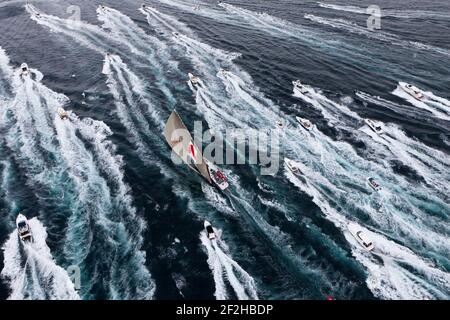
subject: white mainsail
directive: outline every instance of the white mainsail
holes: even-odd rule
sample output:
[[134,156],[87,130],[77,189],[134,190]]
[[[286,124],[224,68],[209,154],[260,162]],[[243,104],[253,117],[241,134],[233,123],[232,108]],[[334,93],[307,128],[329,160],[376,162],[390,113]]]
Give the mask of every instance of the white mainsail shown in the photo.
[[192,169],[202,175],[210,184],[212,181],[206,159],[205,161],[200,150],[195,144],[193,139],[187,128],[176,111],[175,109],[167,120],[164,130],[164,133],[166,140],[173,150],[182,160],[185,163]]

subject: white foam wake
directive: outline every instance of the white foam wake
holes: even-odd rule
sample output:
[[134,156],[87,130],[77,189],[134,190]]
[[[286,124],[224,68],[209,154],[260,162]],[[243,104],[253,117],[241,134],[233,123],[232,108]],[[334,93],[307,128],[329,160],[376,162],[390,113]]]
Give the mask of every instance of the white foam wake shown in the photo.
[[[392,17],[408,19],[417,18],[429,18],[448,19],[448,15],[435,11],[417,10],[413,10],[403,9],[405,10],[397,9],[383,9],[382,7],[381,15],[387,17]],[[318,2],[319,6],[324,8],[360,14],[372,14],[367,12],[367,8],[355,6],[340,5],[327,3]]]
[[[331,204],[335,199],[328,199],[317,187],[317,183],[323,183],[332,188],[331,184],[309,169],[301,164],[297,163],[306,176],[307,181],[302,181],[293,175],[290,171],[286,170],[286,177],[301,190],[312,197],[313,201],[320,207],[330,221],[342,230],[347,240],[352,245],[352,253],[358,261],[364,265],[370,273],[366,281],[368,286],[376,296],[385,299],[432,299],[436,298],[445,299],[450,285],[450,276],[414,253],[409,249],[381,235],[361,226],[364,231],[372,240],[376,248],[373,256],[360,246],[347,230],[347,226],[350,220],[333,208]],[[404,268],[405,264],[416,271]],[[382,264],[376,257],[382,258]]]
[[223,251],[227,249],[225,245],[220,239],[210,241],[205,231],[200,234],[200,239],[207,252],[208,258],[208,263],[213,275],[216,286],[216,290],[215,295],[218,300],[224,300],[229,298],[226,282],[230,285],[233,290],[234,295],[240,300],[253,300],[258,299],[256,287],[254,280],[245,270],[228,255]]
[[48,299],[55,300],[77,300],[79,297],[69,276],[66,270],[56,264],[46,243],[47,234],[44,227],[36,217],[28,221],[32,232],[34,241],[31,243],[25,243],[20,240],[16,230],[11,233],[9,238],[3,246],[4,256],[4,267],[1,273],[8,281],[11,291],[9,299],[16,300],[21,300],[25,299],[38,300]]
[[[436,117],[443,120],[450,121],[450,108],[440,103],[436,103],[436,100],[432,100],[424,99],[422,102],[416,99],[407,93],[399,87],[398,87],[391,93],[405,100],[414,106],[421,109],[428,111]],[[431,94],[430,97],[434,98]]]
[[347,31],[356,34],[362,35],[372,39],[376,39],[382,41],[408,48],[412,48],[434,52],[438,53],[443,55],[450,56],[450,51],[445,49],[422,43],[413,41],[404,40],[397,36],[396,35],[381,31],[382,32],[373,32],[369,30],[366,26],[359,26],[358,24],[342,19],[338,19],[326,18],[310,14],[306,14],[304,17],[309,20],[320,24],[329,26],[338,29]]

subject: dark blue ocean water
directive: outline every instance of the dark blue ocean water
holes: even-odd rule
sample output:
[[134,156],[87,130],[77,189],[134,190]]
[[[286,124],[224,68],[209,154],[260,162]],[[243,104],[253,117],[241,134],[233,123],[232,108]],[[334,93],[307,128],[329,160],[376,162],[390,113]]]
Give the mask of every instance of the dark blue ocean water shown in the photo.
[[[450,295],[449,225],[450,153],[450,6],[448,1],[336,1],[325,4],[314,1],[230,1],[222,8],[213,1],[202,2],[199,10],[193,10],[196,1],[153,1],[148,16],[139,11],[140,1],[77,1],[77,8],[64,1],[33,2],[27,12],[22,2],[0,1],[0,91],[1,110],[0,143],[0,240],[1,298],[71,298],[70,285],[63,284],[68,266],[75,265],[81,269],[81,299],[207,299],[222,298],[323,299],[329,295],[339,299],[448,299]],[[191,130],[196,119],[215,129],[238,128],[275,129],[276,116],[287,125],[281,140],[281,156],[297,160],[304,167],[305,179],[292,176],[283,164],[275,176],[261,176],[259,165],[224,165],[224,170],[230,177],[230,189],[221,194],[183,166],[174,166],[162,133],[162,125],[175,107]],[[36,218],[39,248],[22,248],[14,235],[14,220],[19,211]],[[374,253],[365,252],[351,236],[346,226],[353,221],[362,226],[375,242]],[[425,102],[415,101],[396,88],[399,81],[411,82],[427,93]],[[381,30],[368,31],[366,8],[374,3],[382,9]],[[195,98],[186,83],[187,71],[200,75],[207,88]],[[7,73],[24,63],[39,71],[29,83]],[[221,241],[213,245],[201,235],[205,218],[219,230]],[[60,103],[76,114],[69,125],[54,120],[54,110]],[[364,126],[363,118],[373,118],[385,124],[386,137],[380,138]],[[292,97],[292,81],[298,79],[311,87],[314,93],[307,97]],[[295,115],[309,119],[317,126],[311,134],[296,125]],[[364,179],[372,175],[384,185],[381,193],[372,192]],[[233,78],[223,79],[215,75],[221,66],[234,73]],[[106,51],[113,55],[112,62],[104,63]],[[69,20],[79,10],[81,22]],[[101,72],[105,64],[112,70],[107,76]],[[189,38],[173,39],[172,31]],[[32,19],[33,10],[38,10],[42,16]],[[96,13],[99,4],[110,8]]]

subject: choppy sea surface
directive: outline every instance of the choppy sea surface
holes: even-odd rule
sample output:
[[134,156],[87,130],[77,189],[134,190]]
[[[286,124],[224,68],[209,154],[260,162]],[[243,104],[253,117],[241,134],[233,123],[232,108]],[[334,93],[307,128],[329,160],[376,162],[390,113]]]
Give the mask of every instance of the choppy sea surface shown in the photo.
[[[219,4],[215,1],[154,0],[142,11],[142,1],[76,1],[52,1],[0,1],[0,299],[327,299],[450,299],[450,35],[450,3],[446,0],[424,1],[376,1],[381,10],[380,30],[369,30],[366,9],[373,1],[230,0]],[[162,133],[165,121],[175,108],[191,130],[197,121],[219,133],[229,129],[277,130],[280,135],[280,168],[275,175],[261,175],[260,165],[222,165],[231,187],[222,193],[185,167],[174,164]],[[15,218],[20,211],[29,218],[35,242],[22,244],[15,229]],[[356,223],[375,244],[372,253],[365,250],[348,231],[348,223]],[[413,83],[425,93],[423,101],[416,100],[398,88],[398,81]],[[204,86],[194,93],[186,83],[188,71],[200,77]],[[215,227],[220,239],[210,242],[202,228],[205,219]],[[375,134],[363,122],[366,117],[383,123],[384,135]],[[295,177],[284,164],[284,157],[294,160],[304,175]],[[292,81],[298,79],[310,88],[307,94],[293,94]],[[296,115],[313,121],[315,127],[309,132],[298,125]],[[26,61],[32,76],[21,79],[17,68]],[[61,106],[70,111],[70,120],[62,121],[55,112]],[[383,186],[377,193],[366,182],[372,176]],[[276,120],[284,123],[284,129],[276,129]],[[217,73],[221,67],[229,71],[227,75]]]

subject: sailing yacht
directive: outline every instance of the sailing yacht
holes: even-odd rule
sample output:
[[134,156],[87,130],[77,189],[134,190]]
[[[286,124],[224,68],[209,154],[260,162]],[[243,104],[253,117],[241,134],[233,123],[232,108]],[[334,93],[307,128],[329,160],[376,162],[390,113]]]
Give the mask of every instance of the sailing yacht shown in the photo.
[[175,154],[177,154],[188,167],[200,175],[209,183],[217,187],[221,190],[226,190],[229,186],[226,175],[213,163],[204,158],[201,153],[199,148],[195,145],[194,141],[187,128],[178,114],[175,109],[167,120],[164,130],[164,134],[167,142],[170,146]]

